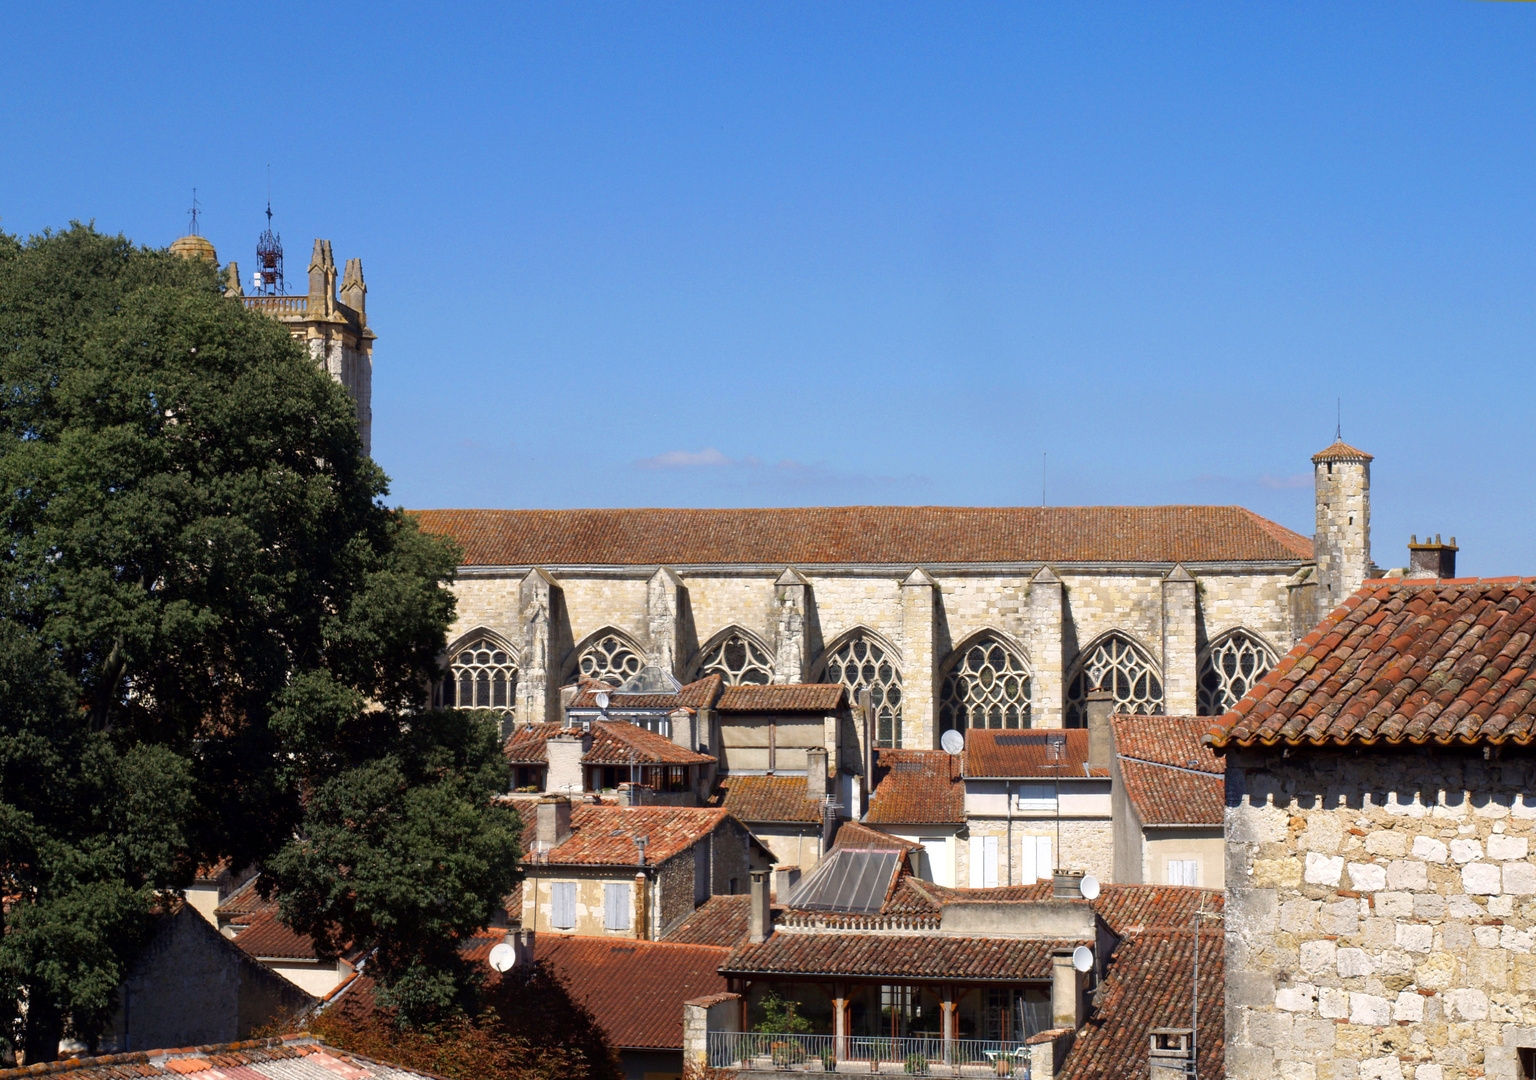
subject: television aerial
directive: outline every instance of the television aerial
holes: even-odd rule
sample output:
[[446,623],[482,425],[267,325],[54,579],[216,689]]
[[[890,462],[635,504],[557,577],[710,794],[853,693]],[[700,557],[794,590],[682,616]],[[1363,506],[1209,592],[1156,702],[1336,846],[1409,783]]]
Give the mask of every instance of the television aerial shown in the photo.
[[1072,959],[1072,966],[1079,972],[1086,973],[1093,967],[1094,959],[1092,951],[1087,946],[1079,946],[1073,950]]
[[488,960],[491,967],[499,972],[505,972],[511,969],[514,965],[516,957],[514,948],[506,942],[501,942],[491,949]]
[[1096,899],[1100,894],[1100,884],[1094,876],[1090,874],[1084,874],[1080,882],[1080,888],[1082,896],[1086,899],[1091,900]]
[[955,756],[963,752],[965,745],[965,739],[961,732],[953,728],[944,732],[940,739],[942,749],[950,755]]

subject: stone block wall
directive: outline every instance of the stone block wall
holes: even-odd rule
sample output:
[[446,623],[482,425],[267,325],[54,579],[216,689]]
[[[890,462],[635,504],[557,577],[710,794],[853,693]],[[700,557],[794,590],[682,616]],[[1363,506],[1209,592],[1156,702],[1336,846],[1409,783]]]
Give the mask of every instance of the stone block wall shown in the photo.
[[1487,762],[1477,750],[1322,750],[1305,747],[1289,753],[1234,750],[1228,754],[1227,839],[1227,1069],[1232,1077],[1294,1077],[1309,1080],[1463,1080],[1471,1077],[1516,1080],[1518,1048],[1536,1046],[1536,799],[1536,761],[1519,751]]

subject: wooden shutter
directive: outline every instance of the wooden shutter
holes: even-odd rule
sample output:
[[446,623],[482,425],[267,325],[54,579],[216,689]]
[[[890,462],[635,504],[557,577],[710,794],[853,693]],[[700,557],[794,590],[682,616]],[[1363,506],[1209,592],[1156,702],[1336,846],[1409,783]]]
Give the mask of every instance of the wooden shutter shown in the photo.
[[1036,865],[1037,877],[1048,879],[1052,878],[1054,871],[1052,845],[1052,838],[1045,836],[1039,836],[1034,838],[1036,849]]
[[605,929],[615,931],[624,931],[630,929],[631,887],[628,883],[609,883],[604,885],[605,911]]
[[994,836],[986,836],[983,841],[983,887],[992,888],[998,886],[998,838]]
[[576,923],[574,915],[576,882],[553,882],[552,887],[552,900],[551,925],[558,929],[572,929]]

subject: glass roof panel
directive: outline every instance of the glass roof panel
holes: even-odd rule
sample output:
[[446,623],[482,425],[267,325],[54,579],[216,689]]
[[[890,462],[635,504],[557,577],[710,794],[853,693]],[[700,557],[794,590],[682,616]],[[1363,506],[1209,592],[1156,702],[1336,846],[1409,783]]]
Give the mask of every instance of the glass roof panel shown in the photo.
[[880,910],[900,865],[902,852],[898,850],[864,850],[839,847],[833,849],[811,874],[799,883],[788,899],[788,906],[797,909],[870,914]]
[[645,694],[649,695],[664,694],[679,694],[682,685],[668,673],[661,668],[648,664],[624,681],[613,693],[620,694]]

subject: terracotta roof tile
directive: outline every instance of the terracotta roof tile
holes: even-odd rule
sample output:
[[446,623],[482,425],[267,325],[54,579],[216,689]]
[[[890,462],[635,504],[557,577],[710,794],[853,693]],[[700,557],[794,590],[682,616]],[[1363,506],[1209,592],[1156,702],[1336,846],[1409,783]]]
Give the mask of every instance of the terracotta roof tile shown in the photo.
[[602,692],[609,694],[608,710],[616,712],[629,709],[644,710],[671,710],[679,708],[697,709],[713,705],[720,697],[723,681],[719,674],[711,674],[682,686],[677,694],[620,694],[594,680],[585,680],[581,688],[573,697],[568,707],[574,709],[597,709],[596,694]]
[[[731,949],[745,938],[749,930],[750,896],[746,894],[712,896],[666,936],[665,941],[680,944],[707,945]],[[776,915],[785,910],[779,905],[772,905]]]
[[903,839],[859,822],[849,820],[841,823],[835,835],[833,843],[833,847],[844,846],[865,849],[897,849],[911,851],[918,850],[921,845],[915,842]]
[[726,564],[788,565],[1031,562],[1152,562],[1298,561],[1312,558],[1312,541],[1237,506],[1067,507],[933,507],[873,506],[747,509],[415,510],[424,531],[452,536],[463,547],[465,566],[673,565]]
[[[637,866],[638,862],[637,836],[648,836],[645,861],[651,865],[660,864],[686,850],[731,818],[726,811],[719,809],[652,806],[646,807],[625,807],[577,805],[571,808],[571,835],[566,841],[536,859],[542,865]],[[524,813],[524,850],[531,852],[536,830],[536,813]]]
[[[979,778],[1087,778],[1084,768],[1088,759],[1088,730],[1080,728],[1068,729],[997,730],[987,729],[972,729],[966,732],[964,776]],[[1091,775],[1108,776],[1107,771],[1098,769]]]
[[0,1077],[15,1080],[25,1077],[69,1076],[72,1080],[115,1080],[132,1077],[212,1076],[217,1073],[229,1078],[266,1078],[329,1077],[333,1080],[432,1076],[377,1062],[324,1045],[308,1035],[289,1035],[284,1037],[191,1047],[149,1050],[86,1058],[70,1058],[17,1069],[0,1070]]
[[1340,439],[1312,457],[1312,462],[1341,461],[1353,461],[1368,462],[1374,459],[1372,455],[1347,444]]
[[1236,745],[1529,744],[1536,738],[1536,578],[1501,580],[1368,580],[1261,679],[1230,712],[1210,724],[1205,737],[1215,746]]
[[822,820],[821,804],[807,796],[807,782],[805,777],[769,775],[728,775],[720,779],[711,801],[743,822],[785,822],[819,824]]
[[834,711],[846,704],[846,688],[839,684],[790,684],[725,686],[716,708],[721,712],[750,712],[781,713],[804,712],[825,713]]
[[1222,825],[1224,811],[1224,764],[1210,747],[1203,744],[1201,737],[1210,724],[1209,718],[1193,716],[1141,716],[1120,714],[1112,717],[1120,771],[1126,794],[1145,826]]
[[883,749],[876,752],[875,782],[865,820],[872,824],[962,824],[966,821],[961,760],[942,751],[899,750]]
[[788,974],[823,976],[883,976],[929,980],[984,981],[1049,980],[1052,949],[1080,945],[1084,941],[956,937],[852,931],[792,932],[778,929],[764,943],[737,945],[720,968],[727,975]]
[[[659,734],[625,721],[594,721],[591,726],[591,744],[580,760],[586,764],[666,764],[687,765],[713,763],[715,758],[686,749]],[[581,731],[556,723],[534,723],[521,726],[510,735],[503,746],[508,761],[517,764],[547,764],[547,740],[563,731]]]
[[728,986],[717,970],[729,951],[725,948],[667,942],[622,941],[611,938],[551,935],[539,937],[535,954],[538,963],[559,979],[573,998],[584,1003],[616,1048],[682,1049],[683,1003],[693,998],[724,992]]

